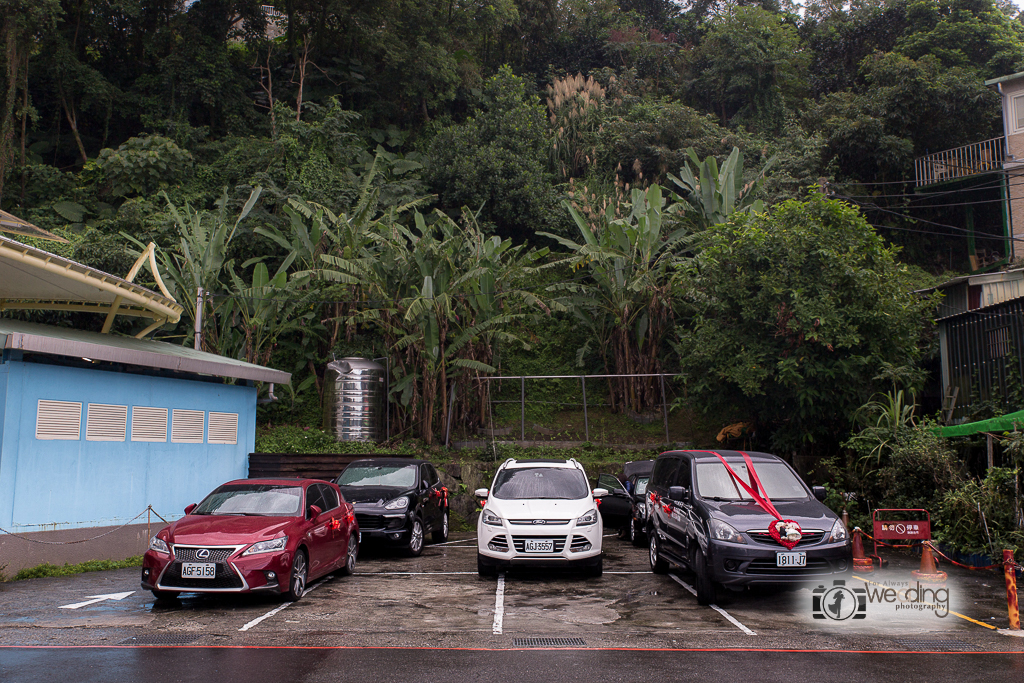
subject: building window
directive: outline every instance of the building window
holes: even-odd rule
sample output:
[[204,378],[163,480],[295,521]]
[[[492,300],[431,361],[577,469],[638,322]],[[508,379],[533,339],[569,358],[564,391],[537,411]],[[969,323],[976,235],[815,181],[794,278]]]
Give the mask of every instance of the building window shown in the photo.
[[167,442],[167,429],[168,409],[164,408],[133,406],[132,411],[132,417],[131,440],[139,442]]
[[988,345],[990,358],[995,359],[1004,357],[1010,354],[1011,339],[1009,327],[1001,327],[988,332]]
[[88,404],[86,431],[86,441],[118,441],[122,442],[126,440],[127,424],[127,405]]
[[80,435],[82,403],[40,399],[37,406],[36,439],[43,440],[80,440]]
[[172,413],[171,442],[176,443],[204,443],[204,431],[205,415],[204,411],[173,409]]
[[232,413],[211,412],[209,414],[208,439],[208,443],[213,444],[228,444],[233,445],[237,443],[238,414]]
[[1012,98],[1013,106],[1013,112],[1014,132],[1024,131],[1024,95],[1019,95]]

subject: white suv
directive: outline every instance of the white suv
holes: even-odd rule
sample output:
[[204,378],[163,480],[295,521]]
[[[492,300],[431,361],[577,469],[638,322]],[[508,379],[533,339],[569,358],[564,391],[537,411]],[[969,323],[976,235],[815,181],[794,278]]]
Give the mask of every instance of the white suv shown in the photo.
[[584,567],[592,576],[600,576],[603,570],[602,549],[603,524],[595,499],[607,493],[604,489],[590,489],[583,467],[576,460],[519,460],[509,459],[498,468],[491,489],[478,489],[474,494],[485,502],[478,520],[478,573],[482,576],[494,576],[501,567],[518,566],[541,567]]

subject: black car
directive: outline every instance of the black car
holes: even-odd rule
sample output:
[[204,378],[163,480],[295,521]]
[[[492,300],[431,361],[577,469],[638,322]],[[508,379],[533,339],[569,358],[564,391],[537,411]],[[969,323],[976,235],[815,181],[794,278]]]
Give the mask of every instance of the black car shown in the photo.
[[646,493],[650,477],[655,461],[651,460],[629,462],[625,464],[624,469],[625,486],[632,499],[630,522],[629,526],[625,529],[627,538],[636,546],[641,546],[646,538],[647,516]]
[[648,478],[654,462],[653,460],[627,462],[624,467],[623,475],[621,479],[610,474],[600,474],[596,486],[609,490],[609,494],[601,498],[600,511],[605,529],[617,529],[620,536],[628,538],[636,545],[640,545],[644,529],[644,496]]
[[[656,461],[647,490],[648,532],[651,571],[666,574],[671,562],[694,571],[698,602],[705,605],[714,602],[716,584],[737,590],[750,585],[794,584],[849,573],[852,565],[851,543],[846,528],[834,513],[820,502],[826,492],[819,486],[812,492],[787,463],[774,455],[752,452],[747,454],[770,500],[782,518],[797,522],[803,533],[795,547],[789,550],[771,537],[769,526],[777,521],[742,488],[712,451],[674,451],[661,454]],[[719,451],[739,478],[748,483],[750,475],[742,452]]]
[[448,539],[449,523],[448,490],[442,486],[436,469],[428,462],[420,460],[390,458],[357,460],[349,464],[336,480],[345,500],[353,504],[362,540],[377,540],[404,547],[409,555],[416,556],[422,552],[426,533],[431,533],[433,542],[444,542]]

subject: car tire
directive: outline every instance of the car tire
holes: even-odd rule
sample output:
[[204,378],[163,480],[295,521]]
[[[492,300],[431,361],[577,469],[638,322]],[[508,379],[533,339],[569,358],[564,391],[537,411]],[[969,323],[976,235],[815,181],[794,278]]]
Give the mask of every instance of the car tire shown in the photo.
[[422,521],[418,517],[413,520],[412,527],[410,531],[410,537],[406,547],[406,554],[411,557],[415,557],[422,554],[424,545],[424,534]]
[[358,556],[359,542],[358,544],[357,534],[351,533],[349,537],[348,547],[346,552],[345,561],[342,567],[338,569],[336,573],[340,576],[350,576],[354,571]]
[[442,518],[442,523],[440,528],[432,532],[432,539],[433,543],[442,543],[448,541],[449,531],[449,510],[445,508]]
[[596,563],[589,567],[588,572],[589,576],[597,578],[603,576],[603,556],[597,559]]
[[644,534],[638,527],[637,523],[635,521],[631,521],[630,532],[630,540],[633,546],[638,547],[642,547],[644,544]]
[[155,588],[150,590],[156,600],[171,601],[177,600],[179,596],[179,592],[160,590]]
[[695,575],[695,587],[698,604],[703,605],[714,604],[716,597],[714,584],[712,580],[706,557],[703,551],[699,547],[694,550],[693,564],[693,568]]
[[492,578],[497,575],[497,567],[487,564],[484,560],[482,555],[478,553],[477,559],[478,575],[483,578]]
[[304,549],[298,549],[295,553],[289,575],[288,583],[282,594],[285,600],[289,602],[296,602],[303,596],[306,591],[306,582],[308,578],[308,558]]
[[649,559],[651,571],[656,574],[667,574],[669,569],[668,562],[660,557],[660,544],[656,533],[652,529],[648,532],[649,540]]

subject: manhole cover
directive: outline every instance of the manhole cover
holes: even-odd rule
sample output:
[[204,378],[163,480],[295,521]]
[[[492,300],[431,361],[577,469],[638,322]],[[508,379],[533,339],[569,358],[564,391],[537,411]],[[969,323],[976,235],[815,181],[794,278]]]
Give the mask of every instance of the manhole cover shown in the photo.
[[932,639],[895,639],[900,646],[909,649],[927,651],[979,651],[982,649],[977,645],[952,638],[936,638]]
[[585,641],[580,638],[518,638],[513,641],[513,647],[523,647],[527,648],[536,647],[540,648],[545,647],[586,647]]
[[191,643],[201,636],[194,634],[144,634],[127,638],[119,642],[120,645],[183,645]]

